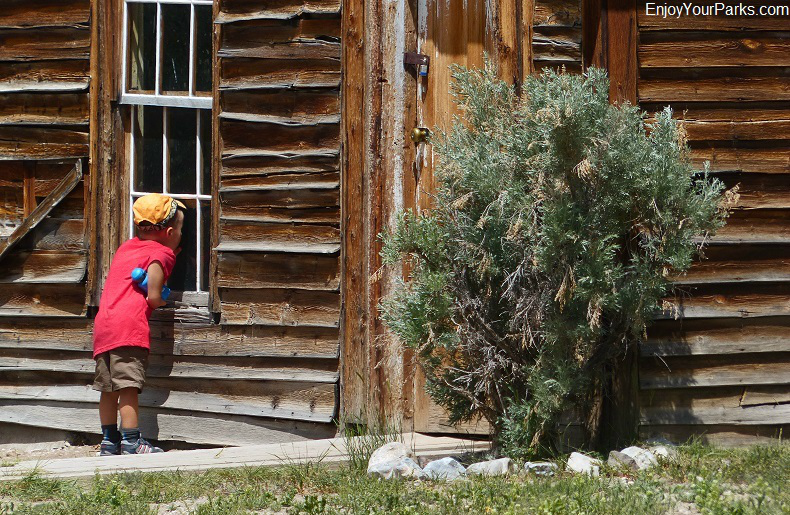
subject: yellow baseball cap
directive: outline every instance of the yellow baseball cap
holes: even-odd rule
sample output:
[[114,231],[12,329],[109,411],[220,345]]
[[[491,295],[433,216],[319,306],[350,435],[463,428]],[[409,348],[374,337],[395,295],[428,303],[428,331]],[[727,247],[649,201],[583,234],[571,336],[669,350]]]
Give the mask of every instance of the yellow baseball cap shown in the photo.
[[174,217],[179,207],[183,209],[187,209],[183,203],[167,195],[156,193],[152,193],[141,197],[136,200],[133,205],[134,221],[135,225],[144,230],[159,230]]

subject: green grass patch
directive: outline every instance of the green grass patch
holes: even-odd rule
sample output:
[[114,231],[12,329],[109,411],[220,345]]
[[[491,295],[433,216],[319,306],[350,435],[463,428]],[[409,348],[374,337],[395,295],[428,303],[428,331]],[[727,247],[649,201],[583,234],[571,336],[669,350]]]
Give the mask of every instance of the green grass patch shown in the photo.
[[729,450],[693,444],[680,447],[678,460],[661,462],[659,466],[641,473],[626,474],[606,468],[600,479],[562,473],[552,478],[523,477],[477,478],[449,483],[436,482],[384,481],[368,478],[358,466],[332,470],[320,464],[286,465],[276,468],[251,467],[193,473],[139,473],[97,477],[82,481],[49,479],[34,474],[20,481],[0,483],[0,513],[83,514],[155,514],[159,507],[179,507],[195,514],[246,513],[258,511],[293,513],[373,513],[416,514],[429,513],[452,514],[460,513],[617,514],[662,514],[680,502],[691,503],[703,514],[771,514],[790,513],[790,445]]

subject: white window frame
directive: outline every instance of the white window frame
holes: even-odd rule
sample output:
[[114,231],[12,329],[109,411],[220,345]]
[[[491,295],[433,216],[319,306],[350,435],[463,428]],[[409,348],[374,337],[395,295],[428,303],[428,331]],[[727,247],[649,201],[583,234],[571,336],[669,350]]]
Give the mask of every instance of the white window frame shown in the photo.
[[[176,199],[194,201],[196,206],[196,292],[186,292],[199,294],[199,303],[207,300],[210,284],[203,284],[202,248],[203,224],[201,207],[211,207],[212,193],[203,191],[203,146],[201,124],[201,111],[213,109],[213,99],[211,95],[197,96],[195,90],[195,37],[196,33],[195,14],[195,6],[213,6],[213,0],[123,0],[122,63],[120,104],[129,105],[131,118],[129,149],[129,237],[135,237],[132,205],[136,199],[151,192],[135,191],[135,132],[137,128],[138,110],[146,106],[163,107],[163,136],[162,191],[157,193],[164,193]],[[155,92],[152,94],[129,93],[127,81],[128,57],[128,4],[157,4]],[[161,37],[162,5],[190,5],[189,86],[187,92],[170,92],[166,95],[161,93]],[[196,181],[194,194],[174,193],[168,191],[169,173],[169,155],[168,151],[169,119],[169,108],[188,108],[195,111],[196,125]]]
[[[190,51],[189,60],[189,69],[188,90],[185,94],[180,92],[170,92],[166,95],[161,92],[161,52],[162,40],[161,35],[162,5],[190,5],[190,50],[194,48],[196,28],[195,23],[195,6],[213,6],[213,0],[123,0],[122,58],[122,70],[120,103],[136,105],[142,104],[166,107],[180,107],[210,109],[214,106],[211,95],[197,95],[195,91],[195,57],[194,52]],[[128,4],[157,4],[157,14],[155,62],[155,90],[153,94],[129,93],[127,79],[129,54],[128,43]]]

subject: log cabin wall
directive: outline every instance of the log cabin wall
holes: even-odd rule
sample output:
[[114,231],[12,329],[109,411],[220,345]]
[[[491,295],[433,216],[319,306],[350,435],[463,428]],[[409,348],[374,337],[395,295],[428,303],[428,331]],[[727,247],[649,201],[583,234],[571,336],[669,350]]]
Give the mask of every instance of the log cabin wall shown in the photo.
[[564,69],[570,73],[580,73],[582,66],[582,0],[535,0],[534,4],[532,46],[532,58],[534,65],[534,70],[538,72],[546,68]]
[[740,200],[725,227],[711,240],[705,259],[677,281],[683,295],[678,304],[682,318],[659,320],[649,333],[649,339],[641,348],[639,371],[642,436],[662,435],[681,440],[701,434],[705,440],[725,444],[751,443],[779,438],[790,429],[790,301],[788,297],[790,246],[790,17],[691,16],[673,20],[645,14],[645,2],[638,2],[638,101],[649,113],[671,104],[677,118],[684,119],[694,161],[700,169],[709,160],[712,172],[729,187],[739,185]]
[[[339,2],[310,3],[225,0],[214,3],[214,129],[212,273],[213,312],[201,303],[157,310],[151,321],[151,356],[146,387],[140,398],[142,431],[152,438],[207,444],[255,444],[334,436],[337,407],[339,300],[339,219],[340,25]],[[91,156],[94,191],[90,199],[79,186],[2,260],[0,303],[0,422],[98,433],[98,393],[91,390],[93,374],[90,304],[96,306],[103,276],[116,247],[128,236],[127,173],[124,169],[124,132],[128,136],[128,108],[118,104],[119,2],[76,0],[9,1],[0,6],[2,38],[0,90],[0,149],[3,237],[9,236],[33,208],[74,167],[74,158]],[[86,290],[86,259],[96,277]],[[86,227],[83,218],[98,220],[94,231]],[[31,41],[52,41],[51,45],[31,45]]]

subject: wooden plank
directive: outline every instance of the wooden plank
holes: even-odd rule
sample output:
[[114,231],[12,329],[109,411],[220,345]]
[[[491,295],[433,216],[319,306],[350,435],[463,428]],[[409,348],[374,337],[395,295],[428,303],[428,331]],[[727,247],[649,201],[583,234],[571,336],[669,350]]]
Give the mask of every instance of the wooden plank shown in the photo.
[[774,445],[787,442],[783,437],[790,430],[790,426],[775,425],[741,426],[719,425],[712,425],[701,427],[697,425],[678,425],[646,426],[642,425],[640,429],[640,437],[644,440],[653,437],[663,437],[678,443],[684,443],[693,438],[701,443],[723,447],[742,447],[758,445]]
[[754,245],[744,246],[735,247],[719,246],[712,246],[705,251],[706,259],[693,263],[691,267],[685,274],[669,276],[673,283],[681,285],[692,285],[755,282],[775,282],[790,281],[790,249],[784,249],[766,245],[758,246]]
[[747,323],[743,321],[723,321],[715,323],[706,320],[698,321],[688,321],[683,324],[671,323],[671,329],[661,325],[655,326],[649,330],[648,339],[640,345],[640,355],[648,356],[719,355],[782,352],[790,352],[790,340],[786,336],[790,330],[790,325],[786,319],[779,318],[775,320],[758,319],[758,323]]
[[660,78],[641,78],[639,84],[639,102],[701,102],[772,101],[781,101],[790,100],[790,77],[783,76],[773,77],[746,77],[728,76],[730,77],[686,79]]
[[[275,42],[270,41],[264,32],[257,31],[246,34],[247,38],[231,42],[226,41],[217,55],[222,58],[251,58],[274,59],[332,59],[340,61],[340,42],[319,40],[307,41]],[[253,34],[252,38],[248,34]]]
[[256,222],[228,219],[221,219],[220,224],[220,239],[221,243],[236,242],[263,242],[274,244],[329,245],[340,245],[340,231],[336,225],[307,224],[294,222],[285,224],[279,223]]
[[768,147],[760,147],[734,146],[730,143],[726,147],[722,145],[710,145],[704,146],[692,145],[691,157],[695,167],[702,169],[705,161],[709,161],[711,170],[719,172],[730,171],[738,171],[748,173],[777,173],[781,174],[790,173],[790,148],[778,144]]
[[[607,35],[605,43],[607,50],[607,69],[610,80],[610,100],[619,102],[627,101],[633,104],[637,104],[637,50],[638,32],[636,18],[636,0],[608,0],[606,13]],[[640,96],[642,87],[640,82]]]
[[[297,420],[328,423],[332,421],[335,404],[335,385],[326,385],[312,386],[308,384],[299,385],[299,390],[288,391],[277,387],[284,383],[279,383],[267,393],[254,397],[246,397],[239,395],[224,395],[210,394],[199,391],[179,391],[172,388],[159,388],[147,382],[146,386],[139,398],[140,407],[161,408],[177,411],[195,413],[213,413],[259,417],[268,417],[286,420]],[[90,385],[0,386],[0,400],[47,402],[52,401],[65,402],[92,403],[98,406],[100,392],[93,390]]]
[[313,125],[321,123],[340,123],[340,101],[338,92],[333,90],[298,90],[288,91],[263,89],[265,90],[256,90],[227,91],[222,96],[220,117],[225,119],[277,123],[285,125]]
[[581,27],[582,18],[581,5],[583,3],[578,0],[535,0],[534,5],[534,25],[537,27],[549,26],[572,27]]
[[710,294],[702,294],[676,300],[669,300],[670,304],[674,304],[675,308],[658,313],[656,319],[671,319],[676,318],[674,310],[677,310],[679,316],[686,319],[695,318],[745,318],[775,316],[782,316],[790,314],[790,296],[782,294],[765,294],[744,292],[744,293]]
[[[271,357],[312,358],[338,358],[338,336],[336,320],[339,306],[336,300],[334,310],[328,301],[325,308],[315,303],[309,312],[306,306],[281,304],[282,318],[278,318],[277,306],[268,306],[269,317],[262,301],[253,311],[272,326],[254,325],[256,316],[244,321],[244,326],[204,324],[191,324],[156,321],[150,322],[152,354],[184,356]],[[45,320],[25,318],[13,320],[6,318],[0,320],[0,348],[60,351],[93,351],[92,320],[81,318]],[[292,327],[298,323],[308,327]],[[333,326],[331,316],[336,318]]]
[[339,126],[335,124],[322,124],[311,126],[287,126],[271,123],[254,123],[222,119],[220,123],[220,129],[223,145],[223,156],[258,155],[334,155],[338,153],[340,143],[339,136]]
[[86,251],[35,250],[33,251],[17,251],[8,255],[3,264],[3,270],[0,274],[0,284],[15,283],[80,283],[84,280],[87,264],[88,256]]
[[745,243],[790,243],[790,210],[779,210],[770,209],[766,210],[735,211],[730,215],[725,226],[718,231],[714,237],[709,240],[709,244],[724,245],[735,245]]
[[67,27],[85,25],[90,22],[90,0],[3,0],[3,8],[0,12],[0,28],[51,27]]
[[647,68],[719,67],[766,66],[787,66],[787,53],[790,49],[787,32],[773,32],[725,33],[713,32],[647,32],[640,37],[638,53],[640,67]]
[[686,388],[710,386],[751,385],[767,385],[790,384],[790,365],[785,358],[764,356],[750,358],[748,363],[744,358],[733,364],[733,357],[725,356],[719,359],[712,357],[698,358],[680,357],[674,358],[668,357],[660,359],[643,358],[640,368],[640,385],[641,389]]
[[28,284],[9,284],[0,289],[0,318],[5,317],[17,318],[22,317],[77,317],[84,316],[85,312],[84,296],[85,292],[84,286],[80,284],[64,284],[40,285],[32,286]]
[[[220,59],[221,77],[220,90],[275,88],[279,89],[294,88],[339,88],[341,78],[339,62],[335,59],[301,60],[235,58],[235,59]],[[0,80],[0,92],[2,87]]]
[[223,242],[213,248],[218,252],[269,252],[299,254],[337,254],[340,250],[340,243],[314,243],[292,242],[249,241],[248,241],[237,241],[233,242]]
[[274,289],[257,290],[249,289],[222,289],[219,294],[222,301],[222,324],[259,324],[335,328],[339,325],[340,308],[339,295],[334,292],[323,292],[300,290]]
[[51,27],[28,29],[0,29],[0,61],[18,61],[72,59],[81,59],[88,60],[90,56],[90,31],[88,26],[83,27],[55,28]]
[[248,253],[220,252],[218,263],[218,286],[222,288],[296,288],[314,290],[336,291],[340,283],[338,257],[334,255],[293,254],[271,253]]
[[24,62],[0,62],[0,93],[19,92],[27,93],[61,91],[65,92],[82,91],[88,91],[89,85],[89,60],[50,60],[48,61]]
[[[300,209],[335,208],[339,206],[339,191],[332,189],[278,189],[267,188],[254,190],[246,189],[225,191],[221,191],[220,196],[222,203],[222,215],[228,214],[231,219],[239,214],[262,208],[275,208],[291,210],[295,212]],[[294,217],[294,221],[298,221],[300,217]]]
[[539,28],[535,27],[533,35],[533,43],[532,48],[534,59],[542,60],[565,61],[581,62],[582,55],[581,44],[582,35],[581,30],[576,28],[570,29]]
[[87,132],[61,128],[16,127],[0,126],[0,160],[16,159],[61,159],[87,157],[88,153],[88,136]]
[[367,204],[365,173],[366,153],[368,149],[366,119],[366,94],[367,81],[368,57],[373,55],[376,44],[366,38],[366,2],[362,0],[345,0],[343,4],[341,28],[342,40],[342,59],[344,76],[341,93],[342,110],[341,131],[342,146],[341,163],[341,210],[340,215],[342,246],[340,261],[342,265],[340,327],[340,364],[341,368],[340,387],[340,411],[344,417],[360,419],[366,410],[371,393],[365,386],[370,378],[367,356],[367,314],[365,297],[367,288],[367,243],[365,229],[364,211]]
[[[737,9],[730,16],[726,14],[726,7],[745,5],[757,8],[762,2],[746,4],[738,0],[699,0],[689,5],[689,8],[695,7],[701,9],[702,15],[685,15],[685,9],[680,17],[653,14],[659,11],[648,11],[646,7],[648,2],[652,3],[653,7],[667,5],[666,3],[647,0],[639,0],[638,19],[640,31],[664,31],[687,30],[720,31],[753,31],[774,30],[778,31],[787,30],[790,16],[746,15]],[[725,10],[719,9],[718,13],[709,10],[717,5],[723,6]],[[672,5],[682,5],[682,3],[673,3]]]
[[[334,383],[338,380],[337,367],[337,360],[301,359],[284,358],[216,357],[151,355],[146,373],[147,377],[213,380],[231,379],[236,380],[284,381],[323,383]],[[0,371],[9,372],[58,372],[78,374],[92,374],[95,370],[95,363],[90,353],[44,352],[27,350],[20,356],[3,356]]]
[[269,42],[284,43],[296,41],[314,41],[319,40],[340,42],[340,20],[336,17],[322,17],[320,18],[296,18],[288,20],[270,20],[266,19],[234,22],[224,25],[220,42],[221,49],[239,47],[257,42]]
[[222,164],[221,177],[223,182],[229,178],[262,177],[275,176],[281,174],[319,174],[339,171],[340,167],[338,156],[276,156],[257,156],[223,159]]
[[[694,141],[769,140],[790,139],[790,104],[779,102],[769,102],[746,106],[742,104],[719,103],[708,105],[701,103],[674,103],[672,107],[676,118],[682,120],[687,131],[689,140]],[[642,103],[641,107],[650,113],[662,110],[664,106],[660,104]],[[655,118],[649,118],[648,122],[653,122]]]
[[[333,436],[336,431],[335,425],[228,415],[192,413],[185,414],[165,409],[140,407],[140,429],[149,439],[187,441],[194,443],[212,445],[252,445],[264,442],[271,443],[295,441]],[[41,402],[13,400],[2,400],[0,404],[0,421],[3,422],[91,433],[98,432],[96,419],[97,407],[92,404],[53,401]]]
[[263,4],[258,0],[226,0],[222,2],[220,14],[216,17],[216,23],[230,23],[248,20],[270,19],[285,20],[296,18],[305,15],[326,15],[339,14],[341,4],[339,0],[270,0]]
[[59,219],[47,217],[18,244],[18,248],[28,250],[75,251],[84,250],[84,243],[85,223],[84,219]]
[[227,191],[268,188],[269,189],[339,189],[339,183],[340,175],[338,171],[331,171],[327,172],[307,172],[285,173],[252,173],[248,175],[239,175],[223,177],[222,182],[222,190]]
[[56,189],[39,204],[36,208],[14,232],[4,241],[0,243],[0,260],[26,235],[40,223],[45,217],[49,215],[53,208],[73,190],[82,178],[82,165],[81,161],[77,161],[73,170],[66,175]]
[[18,93],[14,94],[0,94],[0,125],[86,125],[89,120],[89,107],[88,96],[83,93]]

